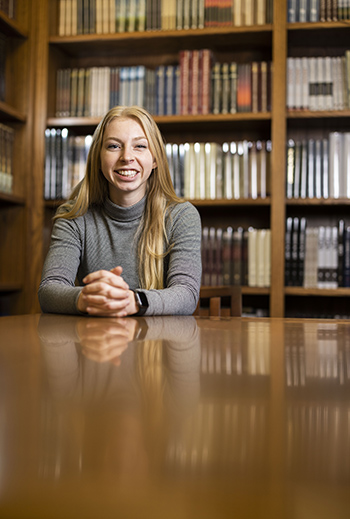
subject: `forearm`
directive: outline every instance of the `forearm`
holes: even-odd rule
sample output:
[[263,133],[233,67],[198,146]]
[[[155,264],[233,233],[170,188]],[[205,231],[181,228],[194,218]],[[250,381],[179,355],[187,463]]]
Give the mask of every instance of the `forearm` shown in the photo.
[[41,284],[38,293],[39,301],[41,308],[44,313],[54,313],[79,315],[83,312],[78,311],[77,303],[82,287],[69,286],[59,283],[47,282]]

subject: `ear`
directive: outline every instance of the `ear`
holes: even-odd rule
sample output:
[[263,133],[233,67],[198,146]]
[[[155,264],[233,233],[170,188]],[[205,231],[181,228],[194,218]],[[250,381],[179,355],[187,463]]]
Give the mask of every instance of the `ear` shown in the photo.
[[155,160],[153,162],[152,169],[153,169],[157,168],[157,164]]

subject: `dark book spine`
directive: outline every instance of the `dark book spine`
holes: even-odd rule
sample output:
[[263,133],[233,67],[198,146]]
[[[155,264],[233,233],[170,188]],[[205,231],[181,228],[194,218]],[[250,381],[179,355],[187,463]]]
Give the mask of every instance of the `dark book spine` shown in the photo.
[[345,235],[344,258],[344,287],[350,287],[350,227],[347,227],[345,231]]
[[340,287],[346,286],[344,284],[344,263],[345,253],[344,249],[345,229],[345,221],[341,218],[338,223],[338,247],[337,251],[338,257],[338,271],[337,275],[338,285]]
[[306,218],[300,218],[299,233],[299,239],[298,262],[298,277],[297,286],[303,286],[304,282],[304,277],[305,255],[305,250],[306,228]]
[[292,227],[293,219],[290,217],[288,217],[286,222],[285,245],[285,285],[287,286],[291,285],[291,253],[292,231]]

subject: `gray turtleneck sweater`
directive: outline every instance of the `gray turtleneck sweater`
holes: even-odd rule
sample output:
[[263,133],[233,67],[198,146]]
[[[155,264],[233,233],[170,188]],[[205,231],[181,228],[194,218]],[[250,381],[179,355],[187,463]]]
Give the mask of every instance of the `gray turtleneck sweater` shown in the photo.
[[[135,238],[145,206],[146,197],[133,206],[125,208],[116,205],[107,199],[103,207],[91,207],[86,214],[73,220],[57,219],[53,227],[50,247],[45,262],[38,294],[42,312],[78,314],[77,301],[83,284],[82,280],[87,274],[102,269],[109,270],[120,265],[123,269],[122,276],[132,290],[140,288],[138,273],[137,243]],[[166,222],[166,230],[169,242],[173,247],[164,260],[164,290],[142,290],[147,295],[149,307],[145,315],[189,315],[194,312],[198,300],[201,278],[201,224],[198,212],[189,202],[178,204],[170,209]]]

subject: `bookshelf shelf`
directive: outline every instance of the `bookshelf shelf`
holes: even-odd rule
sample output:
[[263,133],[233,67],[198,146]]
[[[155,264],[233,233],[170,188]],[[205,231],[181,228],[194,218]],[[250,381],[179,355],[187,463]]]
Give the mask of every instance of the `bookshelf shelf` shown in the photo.
[[262,287],[257,287],[243,286],[241,287],[242,293],[242,295],[269,295],[270,293],[270,288]]
[[246,199],[240,198],[242,199],[225,199],[205,200],[195,199],[189,200],[192,204],[198,207],[206,207],[239,206],[269,206],[271,202],[270,197],[265,198],[261,198],[255,199],[250,198]]
[[9,121],[25,123],[27,118],[26,115],[4,102],[0,101],[0,116],[1,120],[5,121]]
[[0,283],[0,293],[4,293],[4,294],[8,293],[19,292],[23,289],[23,285],[21,284],[14,284]]
[[258,26],[211,28],[168,31],[153,31],[107,34],[89,34],[73,36],[51,36],[49,40],[50,45],[58,47],[68,54],[74,57],[90,56],[92,52],[94,56],[114,51],[118,45],[118,53],[125,53],[130,56],[130,52],[135,51],[142,53],[163,54],[165,49],[168,54],[179,50],[204,46],[214,50],[227,49],[227,45],[234,45],[241,48],[259,45],[263,47],[271,47],[272,35],[272,24]]
[[329,111],[308,111],[310,110],[304,111],[287,111],[287,119],[315,119],[319,120],[320,118],[324,118],[324,119],[328,118],[332,119],[341,118],[350,118],[350,111],[348,108],[347,110]]
[[10,194],[0,192],[0,203],[2,204],[24,206],[26,202],[25,197],[17,196]]
[[4,12],[0,11],[0,33],[10,37],[22,38],[24,39],[28,37],[28,32],[18,23],[13,19],[8,17]]
[[290,296],[301,296],[306,297],[310,296],[331,297],[350,297],[350,288],[323,289],[313,288],[291,287],[285,287],[285,295]]
[[[225,114],[191,115],[156,116],[154,118],[157,123],[162,126],[168,125],[175,126],[179,124],[194,125],[206,123],[214,124],[220,124],[227,123],[231,124],[235,122],[250,121],[253,123],[257,121],[270,121],[271,117],[271,112],[260,112],[258,113],[247,113]],[[100,121],[99,117],[51,117],[47,119],[47,127],[56,127],[87,128],[96,127]]]
[[325,31],[333,29],[345,28],[350,27],[350,20],[344,20],[342,21],[311,22],[305,23],[306,22],[287,23],[287,30],[292,31],[304,30],[305,31],[315,31],[320,30]]
[[335,199],[319,199],[307,198],[305,199],[286,199],[286,206],[314,206],[318,207],[325,206],[350,206],[350,199],[343,198]]

